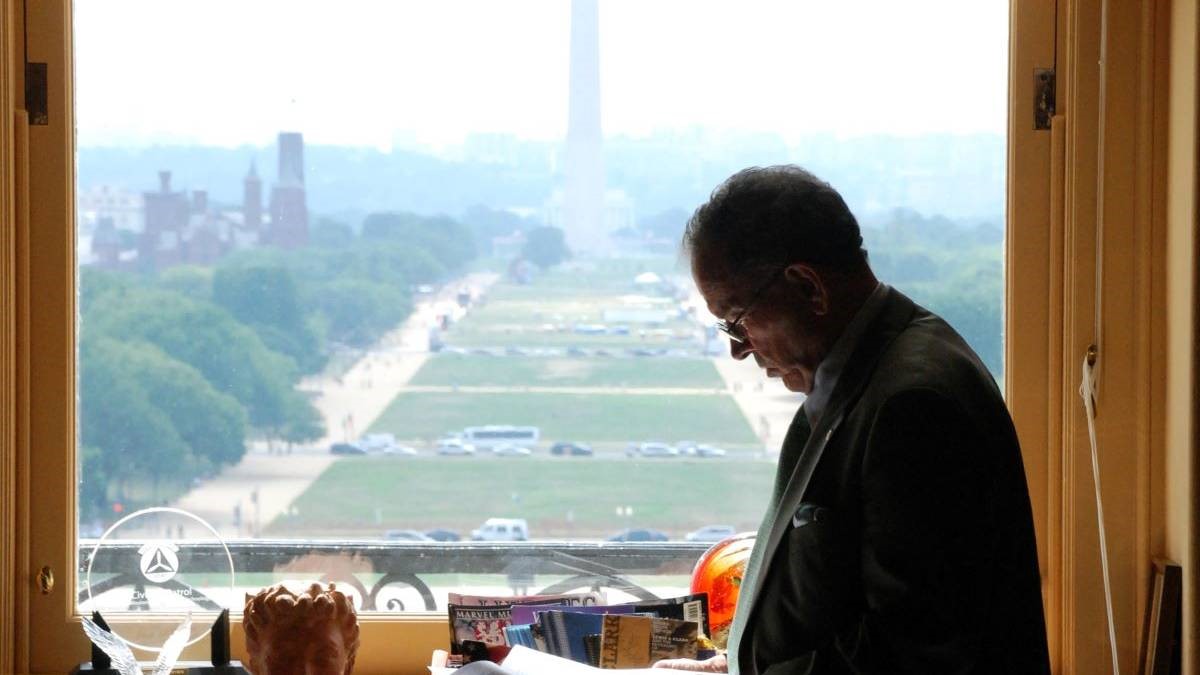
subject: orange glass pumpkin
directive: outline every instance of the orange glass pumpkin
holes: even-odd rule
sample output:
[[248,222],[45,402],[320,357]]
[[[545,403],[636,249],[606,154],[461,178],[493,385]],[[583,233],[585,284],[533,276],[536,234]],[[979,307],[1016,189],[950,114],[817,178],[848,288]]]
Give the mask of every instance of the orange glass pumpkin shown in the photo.
[[724,539],[713,546],[700,557],[692,573],[691,593],[707,592],[709,607],[710,638],[719,649],[725,648],[747,562],[754,544],[756,533],[746,532]]

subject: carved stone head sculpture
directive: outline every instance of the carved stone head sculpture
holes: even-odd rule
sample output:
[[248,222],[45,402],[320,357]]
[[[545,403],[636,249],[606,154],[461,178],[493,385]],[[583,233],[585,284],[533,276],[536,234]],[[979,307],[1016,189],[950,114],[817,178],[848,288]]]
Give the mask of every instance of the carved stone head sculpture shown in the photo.
[[349,675],[352,671],[359,642],[359,629],[354,608],[350,600],[331,583],[326,590],[318,584],[312,584],[306,591],[296,594],[281,585],[272,586],[253,596],[247,595],[243,621],[248,655],[248,670],[255,675]]

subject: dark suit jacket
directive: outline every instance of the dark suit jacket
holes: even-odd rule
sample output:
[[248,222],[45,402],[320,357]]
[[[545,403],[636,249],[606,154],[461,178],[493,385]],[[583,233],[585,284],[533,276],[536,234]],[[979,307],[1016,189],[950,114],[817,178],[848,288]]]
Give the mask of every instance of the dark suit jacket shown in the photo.
[[807,673],[966,673],[1026,674],[1050,672],[1031,509],[1016,433],[996,383],[975,354],[946,323],[893,289],[841,374],[825,412],[810,433],[803,411],[798,413],[781,452],[776,495],[764,521],[742,588],[731,636],[731,671],[743,675]]

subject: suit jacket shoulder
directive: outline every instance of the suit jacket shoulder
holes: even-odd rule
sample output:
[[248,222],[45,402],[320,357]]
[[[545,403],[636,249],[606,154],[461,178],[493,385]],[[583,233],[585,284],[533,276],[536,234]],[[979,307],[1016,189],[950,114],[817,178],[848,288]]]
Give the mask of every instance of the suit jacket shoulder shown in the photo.
[[852,357],[779,504],[756,590],[757,594],[739,658],[743,673],[774,672],[772,664],[805,662],[811,673],[828,672],[1046,672],[1045,636],[1032,519],[1016,435],[996,381],[962,338],[944,321],[894,290]]

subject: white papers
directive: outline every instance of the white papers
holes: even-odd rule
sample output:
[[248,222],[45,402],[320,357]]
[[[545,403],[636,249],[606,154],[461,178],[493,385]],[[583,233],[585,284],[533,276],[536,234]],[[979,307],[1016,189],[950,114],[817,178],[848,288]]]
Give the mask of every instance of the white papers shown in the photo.
[[504,670],[514,675],[598,675],[610,673],[625,673],[633,675],[663,675],[673,672],[669,670],[645,668],[639,669],[601,669],[518,645],[513,647],[501,665]]

